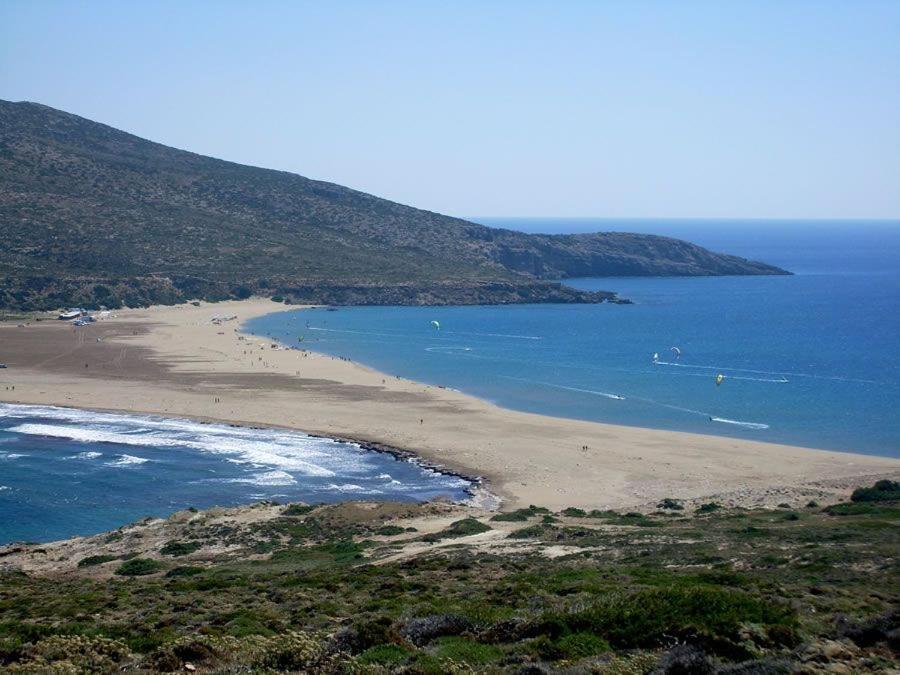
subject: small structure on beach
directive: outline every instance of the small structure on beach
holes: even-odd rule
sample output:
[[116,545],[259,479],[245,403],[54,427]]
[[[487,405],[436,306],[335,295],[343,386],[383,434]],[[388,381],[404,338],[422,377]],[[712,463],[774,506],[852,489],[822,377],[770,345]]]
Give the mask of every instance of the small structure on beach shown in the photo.
[[85,309],[76,307],[61,311],[57,318],[60,320],[70,320],[77,319],[87,314],[87,312]]

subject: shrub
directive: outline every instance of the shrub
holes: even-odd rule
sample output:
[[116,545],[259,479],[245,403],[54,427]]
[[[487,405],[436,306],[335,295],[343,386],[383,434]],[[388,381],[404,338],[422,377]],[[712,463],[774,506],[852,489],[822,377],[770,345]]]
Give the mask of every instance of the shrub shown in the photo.
[[663,643],[670,636],[701,631],[717,637],[733,639],[737,637],[741,625],[745,623],[792,626],[795,620],[792,610],[786,605],[754,597],[738,590],[721,587],[696,586],[676,587],[645,589],[632,594],[611,594],[592,606],[569,613],[548,613],[542,616],[536,630],[556,639],[568,633],[589,632],[604,638],[613,645],[620,648],[653,647]]
[[376,534],[384,536],[394,536],[402,534],[406,531],[405,528],[393,525],[386,525],[374,530]]
[[407,649],[400,645],[394,644],[382,644],[368,649],[359,654],[356,659],[358,663],[366,665],[374,664],[387,665],[396,665],[401,663],[407,659],[411,652]]
[[127,561],[118,567],[115,573],[124,576],[141,576],[155,573],[161,570],[163,566],[159,561],[145,558],[134,558]]
[[561,512],[562,516],[573,517],[578,517],[580,518],[587,517],[587,512],[582,509],[574,507],[568,507]]
[[885,480],[880,480],[874,484],[871,488],[858,488],[851,494],[851,502],[869,502],[892,501],[900,501],[900,482]]
[[531,505],[528,507],[505,513],[500,513],[493,516],[490,520],[497,522],[523,522],[536,515],[549,513],[549,510],[541,507]]
[[719,510],[722,508],[721,505],[715,502],[711,502],[700,505],[697,510],[697,513],[711,513]]
[[611,647],[607,641],[589,632],[580,632],[561,637],[557,644],[560,654],[558,658],[573,659],[580,659],[596,655],[605,652],[610,651]]
[[541,525],[535,525],[523,528],[510,533],[509,538],[516,539],[539,538],[543,535],[546,530],[546,528]]
[[435,655],[440,659],[449,659],[455,662],[460,662],[472,665],[480,665],[487,664],[500,658],[503,653],[499,648],[493,645],[482,644],[471,639],[460,637],[444,637],[436,640],[436,650]]
[[200,548],[201,546],[199,542],[187,542],[169,541],[159,550],[163,555],[167,555],[175,557],[180,556],[187,555],[194,552]]
[[94,566],[102,564],[118,559],[118,556],[105,554],[97,555],[89,556],[80,560],[77,565],[80,568]]
[[284,301],[284,297],[281,295],[273,295],[271,298],[272,301],[277,303],[281,303]]
[[491,530],[492,528],[474,518],[469,517],[452,523],[449,527],[439,532],[425,535],[422,539],[429,542],[436,542],[446,538],[454,538],[470,536]]
[[307,514],[315,508],[315,506],[303,504],[291,504],[282,511],[282,516],[299,516]]
[[657,504],[657,508],[665,510],[683,510],[684,506],[678,500],[670,498],[665,498]]
[[203,572],[205,568],[197,566],[178,566],[168,571],[165,575],[168,578],[187,577],[194,576]]
[[472,629],[473,625],[472,621],[464,616],[456,614],[441,614],[411,619],[401,628],[400,633],[403,637],[414,645],[421,646],[439,637],[456,636]]
[[886,513],[892,510],[888,507],[880,507],[870,502],[859,502],[841,503],[831,505],[822,510],[829,515],[840,516],[871,515],[882,513]]

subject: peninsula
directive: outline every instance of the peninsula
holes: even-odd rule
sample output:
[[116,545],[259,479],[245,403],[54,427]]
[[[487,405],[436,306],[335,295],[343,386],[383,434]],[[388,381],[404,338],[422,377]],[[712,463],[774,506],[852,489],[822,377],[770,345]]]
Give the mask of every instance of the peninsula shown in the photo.
[[64,305],[127,307],[177,303],[195,298],[218,300],[256,295],[280,296],[294,303],[343,304],[470,304],[560,302],[603,302],[617,299],[613,292],[582,292],[559,284],[560,279],[582,276],[683,276],[787,274],[777,267],[718,253],[673,238],[625,233],[534,235],[494,228],[406,206],[334,184],[283,172],[242,165],[171,148],[41,104],[0,102],[0,307],[28,310],[52,310]]

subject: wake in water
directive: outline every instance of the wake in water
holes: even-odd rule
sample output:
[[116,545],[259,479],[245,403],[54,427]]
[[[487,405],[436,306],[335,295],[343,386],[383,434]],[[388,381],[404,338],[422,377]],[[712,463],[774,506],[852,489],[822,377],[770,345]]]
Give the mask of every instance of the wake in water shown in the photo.
[[[750,370],[743,370],[739,368],[719,368],[715,366],[695,366],[685,363],[672,363],[668,361],[654,361],[652,365],[661,366],[673,366],[677,368],[701,368],[705,370],[714,370],[725,373],[732,372],[755,373],[762,373],[766,371]],[[777,380],[769,377],[749,377],[745,375],[724,375],[727,380],[745,380],[748,382],[771,382],[777,384],[786,384],[790,381],[782,375]],[[678,373],[687,377],[709,377],[709,375],[701,375],[698,373]],[[776,376],[779,373],[769,373]]]
[[632,400],[707,418],[709,421],[740,426],[747,429],[762,430],[770,428],[768,424],[763,423],[726,419],[704,411],[671,404],[644,397],[633,395],[625,396],[601,391],[556,384],[542,381],[501,375],[502,378],[564,390],[593,395],[616,400]]
[[543,340],[542,336],[523,335],[515,334],[492,333],[488,332],[476,332],[454,331],[443,331],[449,335],[458,335],[475,336],[496,337],[527,340]]
[[589,394],[615,400],[625,400],[625,397],[620,395],[601,391],[585,389],[556,384],[540,381],[521,378],[510,376],[501,376],[502,378],[527,383],[536,384],[553,388]]
[[[831,376],[809,373],[786,371],[774,371],[722,366],[679,363],[656,360],[653,364],[664,366],[694,369],[712,370],[722,372],[739,372],[778,376],[777,380],[760,379],[756,381],[768,381],[780,383],[788,383],[787,376],[805,378],[854,383],[888,385],[896,385],[896,382],[886,382],[867,379],[839,376]],[[729,375],[728,379],[756,379]]]
[[750,429],[768,429],[769,425],[761,423],[748,422],[712,416],[709,421],[728,424],[739,426]]

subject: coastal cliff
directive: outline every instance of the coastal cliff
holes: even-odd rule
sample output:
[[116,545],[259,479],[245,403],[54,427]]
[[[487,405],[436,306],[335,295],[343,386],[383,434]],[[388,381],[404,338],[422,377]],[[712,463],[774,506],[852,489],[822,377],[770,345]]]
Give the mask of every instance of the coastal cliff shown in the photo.
[[709,251],[685,241],[647,235],[612,233],[549,236],[496,229],[389,201],[347,188],[285,172],[241,165],[171,148],[41,104],[0,102],[0,306],[28,310],[53,308],[66,304],[129,306],[178,302],[193,298],[219,299],[278,294],[297,301],[350,304],[448,304],[610,301],[614,293],[588,293],[560,286],[559,280],[578,276],[787,274],[777,267]]

